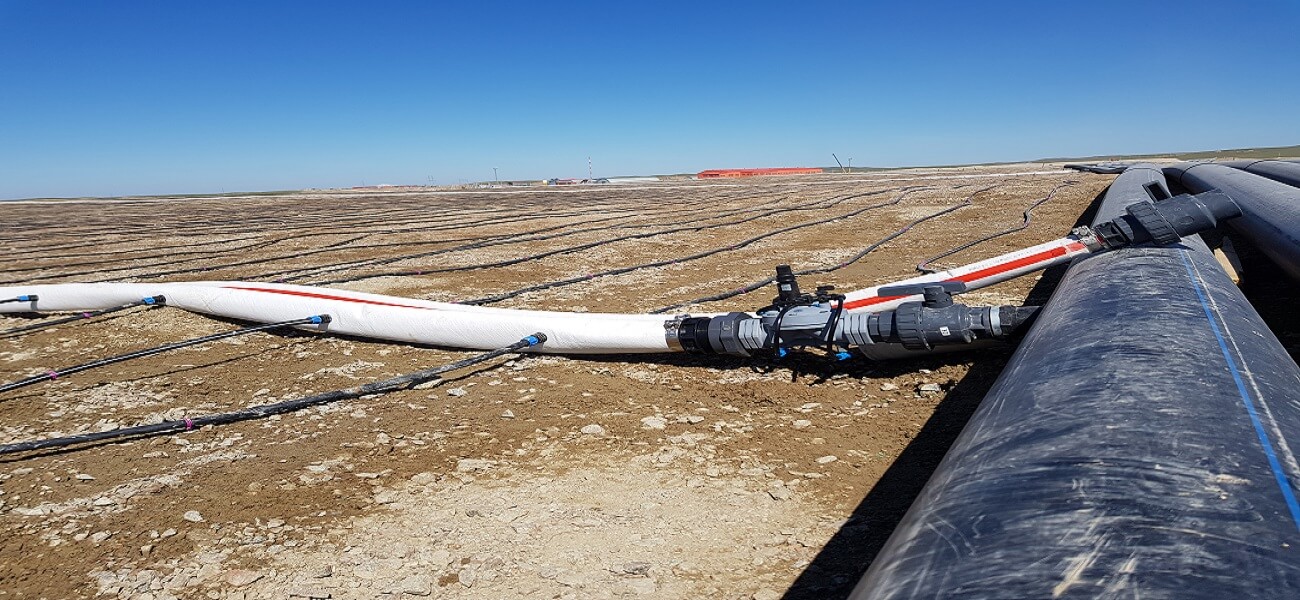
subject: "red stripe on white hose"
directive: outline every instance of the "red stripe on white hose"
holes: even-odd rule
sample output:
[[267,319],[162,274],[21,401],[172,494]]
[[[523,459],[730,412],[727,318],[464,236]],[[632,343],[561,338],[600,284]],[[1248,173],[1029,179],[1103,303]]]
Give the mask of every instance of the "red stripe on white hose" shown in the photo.
[[1053,248],[1043,252],[955,277],[953,280],[969,283],[1003,273],[1039,263],[1065,255],[1072,251],[1082,250],[1086,248],[1083,244],[1072,243],[1062,247]]
[[[943,281],[959,281],[965,283],[970,283],[1051,260],[1088,249],[1083,243],[1071,242],[1064,245],[1049,249],[1035,254],[968,273],[959,275]],[[908,296],[876,296],[845,302],[844,309],[849,310],[895,301]]]
[[897,300],[907,296],[876,296],[853,301],[844,302],[844,309],[849,310]]
[[305,297],[365,304],[426,310],[436,310],[432,308],[362,299],[305,291],[236,286],[222,286],[226,289],[231,289]]

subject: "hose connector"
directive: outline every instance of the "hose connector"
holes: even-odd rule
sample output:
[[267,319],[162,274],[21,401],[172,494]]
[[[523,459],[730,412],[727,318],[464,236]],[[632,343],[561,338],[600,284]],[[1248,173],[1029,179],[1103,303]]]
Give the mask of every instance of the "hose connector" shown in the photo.
[[1132,204],[1126,207],[1127,214],[1107,222],[1096,225],[1092,230],[1107,250],[1148,242],[1161,246],[1177,243],[1183,237],[1214,229],[1220,221],[1237,217],[1242,214],[1240,207],[1226,194],[1216,189],[1194,195],[1183,194],[1157,202],[1145,201]]
[[543,332],[538,332],[522,338],[521,342],[526,344],[529,347],[533,347],[542,344],[547,340],[547,336]]
[[141,304],[148,306],[164,305],[166,302],[165,296],[161,295],[154,295],[156,296],[146,297],[141,300]]
[[39,300],[39,296],[34,294],[28,295],[20,295],[16,297],[19,302],[35,302]]
[[315,324],[319,325],[328,324],[332,321],[332,317],[327,314],[322,314],[309,317],[308,320],[311,324]]

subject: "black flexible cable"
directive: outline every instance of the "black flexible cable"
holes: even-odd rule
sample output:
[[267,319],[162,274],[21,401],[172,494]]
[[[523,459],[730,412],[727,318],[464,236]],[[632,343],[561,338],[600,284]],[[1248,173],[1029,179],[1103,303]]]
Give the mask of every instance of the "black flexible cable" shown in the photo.
[[[922,217],[910,222],[901,228],[871,244],[848,259],[831,266],[797,271],[793,274],[799,276],[829,273],[850,266],[885,244],[905,234],[917,225],[970,206],[974,195],[998,187],[994,185],[975,191],[961,203]],[[650,311],[650,314],[660,314],[691,305],[727,299],[756,291],[776,281],[776,277],[768,277],[723,293],[694,299],[663,307]],[[901,198],[892,203],[896,204]]]
[[346,389],[332,391],[292,400],[235,411],[159,423],[77,435],[0,445],[0,455],[36,450],[48,449],[128,437],[134,438],[187,431],[204,426],[225,424],[267,417],[296,411],[314,406],[376,394],[382,394],[409,388],[437,378],[444,373],[474,365],[545,342],[545,334],[538,332],[526,337],[511,345],[448,364]]
[[0,393],[6,392],[49,380],[99,367],[118,363],[133,359],[156,355],[166,352],[214,341],[288,326],[312,324],[325,324],[331,321],[330,315],[317,315],[310,317],[268,324],[258,325],[201,337],[102,359],[70,367],[51,371],[6,384],[0,385]]
[[[16,335],[34,332],[68,323],[85,320],[142,306],[161,306],[165,304],[165,297],[160,295],[147,298],[140,301],[105,309],[83,312],[73,316],[18,327],[0,331],[0,339],[8,338]],[[34,302],[36,297],[30,296]]]
[[985,242],[1026,229],[1031,223],[1033,210],[1052,199],[1060,189],[1078,184],[1076,180],[1068,180],[1056,186],[1044,197],[1033,203],[1023,211],[1021,224],[963,244],[939,254],[926,259],[916,265],[916,271],[927,274],[938,272],[930,267],[932,262],[942,259]]
[[34,295],[23,295],[12,298],[0,300],[0,304],[14,303],[19,302],[30,302],[35,301],[38,297]]

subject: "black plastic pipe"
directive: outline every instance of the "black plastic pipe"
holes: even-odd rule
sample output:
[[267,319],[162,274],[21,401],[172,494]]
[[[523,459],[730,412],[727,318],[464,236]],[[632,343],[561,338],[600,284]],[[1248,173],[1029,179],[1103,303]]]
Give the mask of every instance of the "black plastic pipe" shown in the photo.
[[1296,162],[1276,160],[1244,160],[1225,162],[1221,164],[1242,170],[1282,183],[1295,187],[1300,187],[1300,165]]
[[1249,241],[1293,278],[1300,280],[1300,189],[1225,165],[1212,163],[1185,163],[1164,167],[1164,173],[1175,183],[1195,194],[1211,189],[1218,189],[1232,197],[1242,210],[1243,216],[1228,222],[1228,227]]
[[[1081,259],[1070,268],[1007,366],[850,597],[855,598],[1079,598],[1276,599],[1300,597],[1300,470],[1290,448],[1300,446],[1300,370],[1199,240],[1188,239],[1178,246],[1126,248]],[[1121,215],[1126,204],[1168,193],[1158,169],[1144,166],[1126,171],[1111,186],[1096,218],[1098,222]]]

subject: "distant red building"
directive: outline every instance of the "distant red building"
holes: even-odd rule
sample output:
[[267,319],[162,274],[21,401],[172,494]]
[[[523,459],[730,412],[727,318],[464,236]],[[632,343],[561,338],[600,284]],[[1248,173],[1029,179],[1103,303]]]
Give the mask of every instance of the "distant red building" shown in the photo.
[[709,178],[729,178],[763,176],[809,174],[820,174],[824,172],[822,168],[756,168],[752,169],[721,169],[700,171],[696,177],[702,179]]

